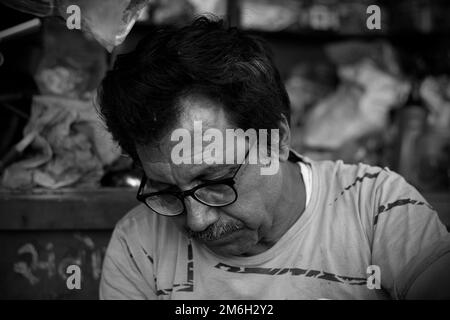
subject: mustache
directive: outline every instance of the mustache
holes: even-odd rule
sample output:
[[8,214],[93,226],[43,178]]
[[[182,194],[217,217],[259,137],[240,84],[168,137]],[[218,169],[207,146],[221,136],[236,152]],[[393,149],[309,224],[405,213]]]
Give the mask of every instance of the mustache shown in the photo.
[[207,227],[204,231],[196,232],[186,228],[186,231],[189,237],[202,241],[211,241],[219,239],[238,230],[243,229],[243,224],[238,222],[224,223],[217,222]]

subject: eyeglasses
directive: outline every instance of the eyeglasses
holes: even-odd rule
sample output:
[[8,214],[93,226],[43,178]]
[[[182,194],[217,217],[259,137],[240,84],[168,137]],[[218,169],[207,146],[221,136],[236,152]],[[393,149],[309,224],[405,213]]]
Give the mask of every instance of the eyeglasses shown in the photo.
[[209,181],[188,190],[182,191],[173,191],[165,190],[157,192],[147,193],[143,193],[146,184],[148,180],[144,173],[137,195],[137,199],[147,205],[150,209],[159,214],[166,216],[176,216],[182,214],[186,210],[184,198],[190,196],[197,201],[205,205],[212,207],[222,207],[230,205],[236,201],[238,196],[235,186],[235,178],[248,156],[248,151],[242,164],[241,163],[232,177],[219,180]]

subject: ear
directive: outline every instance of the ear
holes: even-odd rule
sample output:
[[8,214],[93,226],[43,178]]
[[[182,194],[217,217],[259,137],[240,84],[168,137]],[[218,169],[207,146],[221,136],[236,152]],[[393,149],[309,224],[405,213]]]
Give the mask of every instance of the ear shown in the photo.
[[279,161],[284,162],[288,160],[290,149],[291,137],[290,128],[287,120],[285,116],[283,115],[282,114],[282,118],[279,123]]

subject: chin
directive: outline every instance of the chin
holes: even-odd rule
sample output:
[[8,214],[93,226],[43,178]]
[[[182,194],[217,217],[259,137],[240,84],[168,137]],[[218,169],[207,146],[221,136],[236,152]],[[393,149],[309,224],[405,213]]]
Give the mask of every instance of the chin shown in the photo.
[[229,256],[233,257],[238,256],[246,256],[251,255],[252,247],[253,247],[253,243],[252,239],[246,239],[248,238],[243,239],[241,238],[234,242],[220,245],[214,245],[210,243],[204,243],[210,250],[217,254],[221,256]]

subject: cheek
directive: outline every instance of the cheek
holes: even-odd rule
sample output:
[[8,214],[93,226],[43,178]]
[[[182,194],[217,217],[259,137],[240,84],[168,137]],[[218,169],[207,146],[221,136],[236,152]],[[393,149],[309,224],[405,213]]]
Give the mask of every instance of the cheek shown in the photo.
[[246,185],[244,185],[240,188],[238,188],[238,199],[237,203],[243,206],[247,207],[262,208],[266,208],[278,197],[279,191],[278,180],[268,176],[258,176],[258,177]]
[[271,224],[272,216],[276,210],[275,206],[278,201],[281,192],[280,181],[274,177],[260,176],[259,177],[246,185],[242,185],[238,190],[238,199],[232,206],[224,208],[228,215],[239,219],[253,229],[259,228],[263,225]]
[[263,198],[261,194],[257,192],[250,192],[244,194],[232,205],[228,207],[224,207],[222,211],[229,217],[240,221],[245,224],[248,229],[255,230],[259,229],[262,225],[266,224],[270,219],[268,211],[264,203]]

